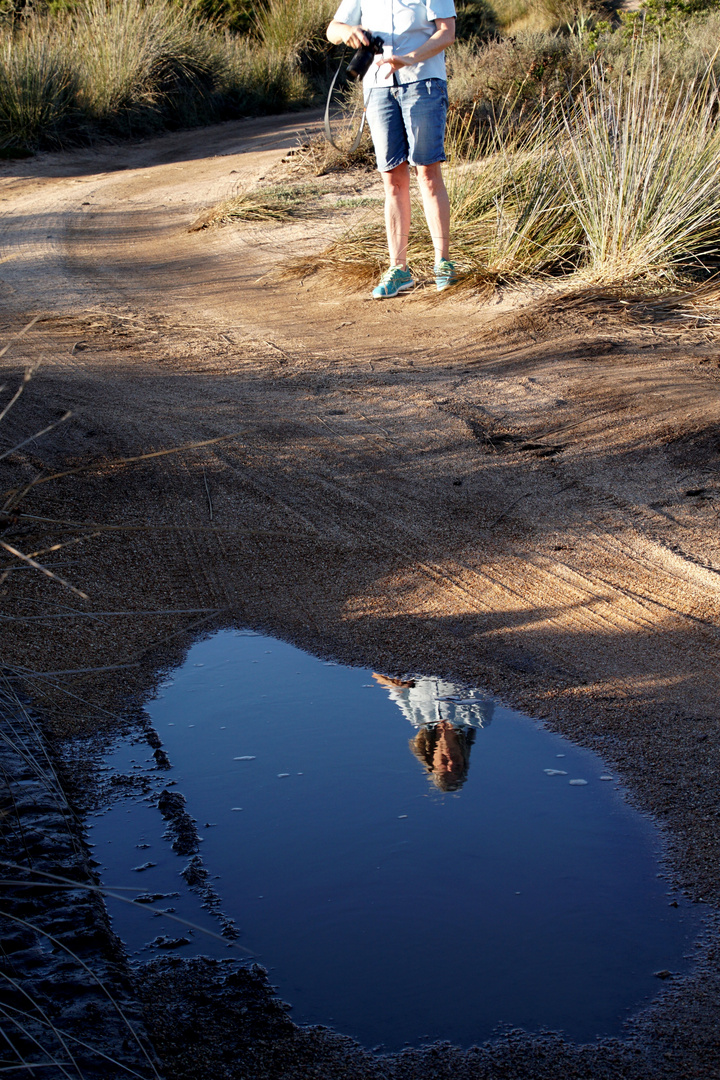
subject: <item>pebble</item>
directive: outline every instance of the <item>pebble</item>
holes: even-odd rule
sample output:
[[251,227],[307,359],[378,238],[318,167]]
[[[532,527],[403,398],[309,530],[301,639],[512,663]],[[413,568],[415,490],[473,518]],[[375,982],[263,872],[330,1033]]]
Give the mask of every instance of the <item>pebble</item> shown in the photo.
[[150,944],[151,947],[162,949],[174,949],[190,943],[190,939],[184,936],[176,938],[172,938],[166,935],[162,935],[155,938]]
[[609,775],[602,775],[598,778],[602,781],[611,781],[615,778]]
[[584,779],[574,779],[569,781],[570,786],[585,786],[589,783]]
[[546,775],[551,776],[555,776],[559,775],[566,776],[567,772],[563,770],[549,768],[543,770]]
[[286,778],[290,776],[290,774],[285,772],[286,773],[281,773],[277,774],[278,778]]
[[247,761],[256,759],[256,755],[243,755],[234,757],[234,760],[239,761]]

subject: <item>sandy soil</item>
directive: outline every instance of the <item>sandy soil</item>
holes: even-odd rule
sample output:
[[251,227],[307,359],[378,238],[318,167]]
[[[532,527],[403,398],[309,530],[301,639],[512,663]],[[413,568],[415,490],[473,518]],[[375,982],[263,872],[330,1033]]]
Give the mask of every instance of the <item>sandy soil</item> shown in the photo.
[[[160,667],[177,662],[193,636],[232,622],[261,627],[319,653],[393,673],[452,674],[481,686],[601,753],[624,777],[638,806],[654,814],[667,833],[670,874],[689,895],[713,912],[720,898],[717,801],[720,577],[717,543],[720,448],[720,343],[712,325],[687,318],[637,320],[630,305],[566,299],[551,290],[505,292],[489,301],[419,290],[382,305],[317,278],[278,280],[271,272],[289,256],[319,249],[352,222],[355,210],[331,210],[339,194],[377,195],[377,178],[365,173],[322,178],[329,213],[318,220],[189,231],[199,214],[237,188],[287,177],[283,156],[319,118],[295,115],[172,135],[140,144],[0,164],[0,281],[2,345],[38,314],[39,320],[2,358],[9,388],[28,364],[37,367],[24,395],[2,423],[3,446],[12,446],[72,408],[72,420],[0,462],[6,489],[65,468],[80,471],[33,488],[5,539],[28,552],[84,536],[82,542],[43,558],[90,596],[88,603],[27,569],[13,569],[0,589],[7,618],[2,663],[29,673],[33,696],[46,712],[49,739],[114,730],[118,715],[152,691]],[[382,1067],[346,1047],[314,1073],[294,1043],[280,1065],[252,1057],[255,1076],[719,1076],[717,944],[710,934],[694,977],[665,981],[654,1009],[639,1019],[627,1042],[579,1051],[550,1039],[463,1055],[407,1055]],[[212,1075],[211,1058],[195,1071],[163,1046],[168,1076]],[[123,465],[121,459],[184,446],[176,453]]]

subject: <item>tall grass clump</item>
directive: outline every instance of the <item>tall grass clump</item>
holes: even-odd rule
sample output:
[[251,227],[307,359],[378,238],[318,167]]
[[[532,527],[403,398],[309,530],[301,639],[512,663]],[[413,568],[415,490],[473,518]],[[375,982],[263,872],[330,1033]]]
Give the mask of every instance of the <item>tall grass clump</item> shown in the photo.
[[311,84],[305,73],[300,69],[295,56],[282,49],[277,49],[262,45],[257,42],[227,34],[224,39],[221,71],[218,81],[218,88],[226,102],[230,102],[234,112],[244,115],[259,115],[276,112],[288,108],[302,107],[312,100],[313,93]]
[[203,34],[199,22],[180,8],[158,3],[144,3],[140,0],[87,0],[73,17],[65,22],[63,29],[73,34],[75,52],[83,61],[78,65],[79,105],[90,120],[121,122],[124,116],[138,110],[160,111],[176,94],[201,96],[211,88],[216,60],[208,34]]
[[701,266],[718,257],[720,237],[720,129],[717,122],[718,90],[709,76],[680,87],[663,88],[657,62],[646,79],[625,75],[614,87],[602,65],[594,65],[580,93],[566,109],[563,119],[568,151],[563,159],[568,194],[584,237],[586,274],[596,282],[619,283],[675,273],[679,267]]
[[257,16],[257,27],[260,36],[265,45],[278,50],[299,52],[309,46],[325,41],[325,31],[339,5],[333,0],[268,0],[266,4],[260,7]]
[[248,114],[256,115],[311,104],[316,91],[313,66],[306,63],[309,39],[318,40],[328,10],[318,1],[275,3],[259,10],[254,34],[240,37],[200,13],[199,3],[186,7],[168,0],[80,0],[57,10],[27,8],[20,17],[0,19],[0,147],[40,148],[88,141],[102,135],[139,135],[169,127],[190,126]]
[[72,116],[77,101],[78,85],[77,74],[69,60],[62,39],[52,39],[34,24],[25,33],[6,33],[0,44],[0,145],[14,144],[21,147],[35,146],[43,140],[56,141]]
[[[598,60],[566,93],[529,103],[519,92],[498,103],[475,103],[485,123],[477,125],[473,111],[456,110],[447,132],[451,151],[446,176],[450,198],[452,254],[467,284],[479,287],[541,275],[574,275],[577,282],[619,286],[641,284],[656,289],[706,277],[720,265],[720,95],[713,73],[714,55],[701,76],[686,82],[667,80],[660,43],[653,55],[643,46],[628,69],[617,74]],[[382,221],[368,220],[302,268],[341,272],[351,280],[367,279],[387,261]],[[410,239],[410,258],[420,274],[431,269],[432,245],[418,204]]]
[[519,127],[514,124],[495,129],[489,147],[479,146],[465,163],[451,166],[448,177],[454,255],[469,284],[485,284],[571,270],[576,265],[579,235],[578,225],[563,180],[562,155],[557,118],[537,116]]

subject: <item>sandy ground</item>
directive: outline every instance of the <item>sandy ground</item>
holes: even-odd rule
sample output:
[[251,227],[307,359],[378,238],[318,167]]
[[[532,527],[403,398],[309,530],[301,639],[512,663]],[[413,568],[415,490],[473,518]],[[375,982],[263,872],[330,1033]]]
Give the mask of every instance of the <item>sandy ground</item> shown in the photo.
[[[451,674],[483,687],[602,754],[666,831],[672,879],[711,913],[720,899],[718,775],[720,561],[717,544],[720,449],[720,341],[711,324],[685,318],[638,320],[627,305],[564,299],[552,290],[503,292],[490,301],[420,289],[382,305],[316,277],[280,281],[271,272],[289,256],[317,250],[351,223],[355,211],[332,209],[338,196],[377,194],[377,178],[367,173],[322,178],[329,213],[318,220],[189,231],[199,214],[237,189],[288,176],[284,155],[319,118],[298,115],[226,125],[126,146],[0,164],[0,346],[38,315],[40,320],[2,358],[9,389],[29,364],[36,374],[0,429],[9,448],[72,409],[70,421],[1,461],[5,490],[59,470],[79,470],[33,488],[4,538],[27,553],[84,538],[42,558],[90,596],[88,602],[16,563],[2,585],[5,666],[25,672],[51,739],[116,731],[117,717],[152,691],[162,666],[178,662],[193,636],[232,622],[266,629],[313,651],[391,673]],[[711,934],[694,976],[665,981],[654,1009],[640,1018],[626,1043],[577,1050],[550,1039],[463,1055],[450,1049],[378,1064],[361,1050],[322,1054],[290,1044],[286,1057],[222,1073],[202,1054],[195,1072],[162,1044],[168,1076],[720,1076],[716,942]],[[174,448],[179,452],[124,465],[122,459]],[[74,773],[79,805],[84,780]]]

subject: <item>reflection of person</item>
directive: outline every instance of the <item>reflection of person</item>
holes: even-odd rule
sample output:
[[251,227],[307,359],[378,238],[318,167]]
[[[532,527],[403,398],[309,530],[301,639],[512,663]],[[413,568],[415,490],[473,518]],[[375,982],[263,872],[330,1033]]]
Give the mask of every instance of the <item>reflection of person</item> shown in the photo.
[[468,691],[454,683],[444,680],[424,677],[402,680],[373,673],[373,678],[388,691],[391,698],[413,726],[418,727],[435,724],[444,721],[480,728],[487,727],[491,721],[495,705],[492,700],[480,696],[474,691]]
[[430,778],[437,788],[444,792],[452,792],[460,789],[468,777],[470,749],[475,739],[475,729],[465,725],[455,726],[445,721],[432,726],[420,728],[415,737],[410,742],[410,748],[418,760],[425,766]]
[[425,767],[431,780],[440,791],[447,792],[459,790],[467,778],[471,746],[475,739],[477,729],[487,727],[491,721],[494,708],[494,702],[462,689],[453,683],[438,679],[422,678],[403,680],[374,673],[373,678],[384,687],[406,717],[419,730],[409,744],[412,752]]
[[455,9],[453,0],[342,0],[326,33],[333,44],[343,43],[355,49],[369,43],[366,31],[383,39],[386,47],[363,79],[368,122],[385,191],[385,221],[391,266],[371,295],[377,299],[390,298],[415,284],[406,261],[411,214],[410,166],[416,169],[425,215],[435,251],[435,283],[440,292],[456,280],[454,264],[449,261],[450,205],[440,166],[445,161],[444,140],[448,100],[444,52],[455,37]]

